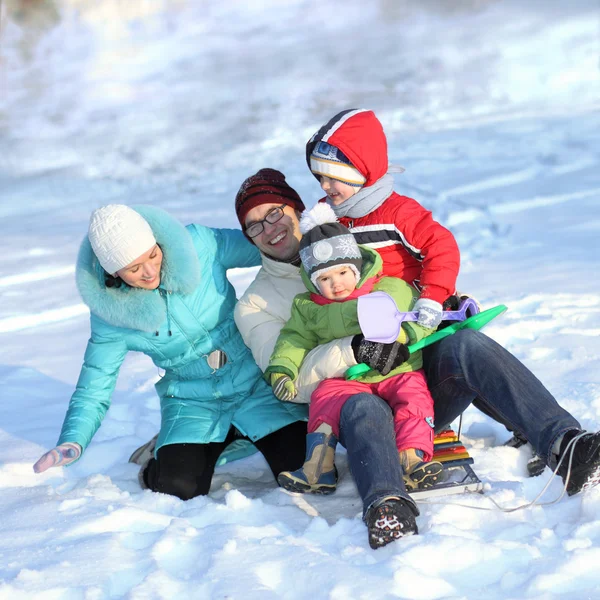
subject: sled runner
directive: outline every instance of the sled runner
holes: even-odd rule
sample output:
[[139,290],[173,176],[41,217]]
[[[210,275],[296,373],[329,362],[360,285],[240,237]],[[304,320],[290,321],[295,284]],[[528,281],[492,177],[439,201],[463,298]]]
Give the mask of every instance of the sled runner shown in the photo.
[[482,492],[483,485],[472,468],[473,460],[455,432],[451,429],[447,429],[436,435],[434,439],[434,450],[433,459],[442,463],[446,476],[445,480],[429,488],[424,489],[410,490],[409,494],[417,499],[469,492]]

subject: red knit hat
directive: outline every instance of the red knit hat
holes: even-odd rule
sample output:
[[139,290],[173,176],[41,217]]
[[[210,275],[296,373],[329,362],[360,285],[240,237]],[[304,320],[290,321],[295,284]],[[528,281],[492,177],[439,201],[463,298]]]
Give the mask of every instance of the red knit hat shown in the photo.
[[279,170],[264,168],[246,179],[242,184],[236,196],[235,208],[238,219],[243,230],[245,230],[245,220],[249,211],[259,205],[277,203],[286,204],[300,212],[304,211],[305,206],[297,192],[286,182],[285,177]]

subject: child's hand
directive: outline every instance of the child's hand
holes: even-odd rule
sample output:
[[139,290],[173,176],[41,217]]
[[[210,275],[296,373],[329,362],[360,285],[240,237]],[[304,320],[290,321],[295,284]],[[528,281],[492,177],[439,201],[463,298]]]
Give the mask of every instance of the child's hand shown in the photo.
[[433,300],[426,298],[419,298],[412,309],[419,312],[417,323],[425,328],[436,329],[442,321],[443,313],[443,308],[441,304]]
[[275,396],[282,401],[290,401],[297,396],[297,390],[293,382],[289,376],[281,373],[272,373],[270,382]]
[[407,345],[396,342],[388,344],[367,341],[361,333],[353,337],[352,344],[352,348],[357,362],[367,364],[370,368],[379,371],[382,375],[386,375],[409,359],[410,354]]
[[80,444],[68,442],[68,443],[61,444],[43,455],[33,466],[34,473],[40,473],[45,471],[50,468],[60,466],[65,466],[75,461],[81,456],[82,450]]
[[407,344],[409,341],[409,337],[407,333],[402,326],[396,340],[399,344]]

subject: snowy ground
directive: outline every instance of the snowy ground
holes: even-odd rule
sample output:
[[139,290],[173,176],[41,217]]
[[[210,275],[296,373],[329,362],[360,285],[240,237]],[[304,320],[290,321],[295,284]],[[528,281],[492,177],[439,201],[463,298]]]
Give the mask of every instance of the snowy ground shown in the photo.
[[[600,102],[600,6],[596,0],[496,1],[306,0],[239,2],[67,0],[58,3],[9,0],[0,4],[0,375],[3,396],[0,417],[0,599],[30,599],[287,598],[525,599],[600,598],[600,490],[509,514],[463,507],[493,508],[488,498],[510,507],[532,501],[552,476],[526,479],[527,451],[502,448],[508,433],[471,408],[465,415],[464,436],[486,490],[485,496],[464,496],[421,507],[420,535],[373,552],[368,546],[357,494],[340,451],[341,486],[335,496],[317,499],[291,495],[277,488],[260,454],[218,470],[210,496],[186,502],[138,489],[136,467],[126,463],[130,452],[157,431],[160,410],[153,389],[157,370],[142,356],[127,358],[109,414],[82,460],[73,467],[34,475],[30,465],[55,442],[78,372],[88,333],[88,316],[74,289],[73,264],[91,209],[109,202],[144,203],[165,207],[185,222],[195,221],[212,226],[237,226],[232,201],[241,180],[264,165],[282,169],[310,206],[319,197],[319,188],[304,166],[303,145],[315,128],[343,107],[374,108],[389,135],[391,161],[408,168],[396,181],[396,189],[419,200],[456,233],[464,257],[459,287],[476,295],[486,306],[505,302],[511,310],[487,331],[526,363],[587,429],[600,429]],[[240,293],[254,275],[248,271],[231,274]],[[560,480],[554,477],[544,501],[560,495]]]

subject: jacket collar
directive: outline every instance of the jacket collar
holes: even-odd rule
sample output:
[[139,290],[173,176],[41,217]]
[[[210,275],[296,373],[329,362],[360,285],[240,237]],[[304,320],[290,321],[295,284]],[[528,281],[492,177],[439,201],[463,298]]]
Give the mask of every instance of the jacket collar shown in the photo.
[[[145,290],[124,285],[118,288],[106,288],[104,279],[105,274],[96,257],[86,236],[81,245],[77,261],[76,274],[77,287],[85,304],[89,307],[91,313],[113,326],[150,332],[159,329],[166,318],[166,307],[158,290]],[[148,206],[133,206],[133,208],[147,220],[163,253],[163,262],[161,268],[161,289],[186,295],[192,293],[200,283],[200,262],[190,233],[180,222],[163,210]]]
[[274,260],[261,252],[262,262],[262,266],[265,272],[270,276],[276,278],[297,278],[300,273],[300,267],[292,264]]

